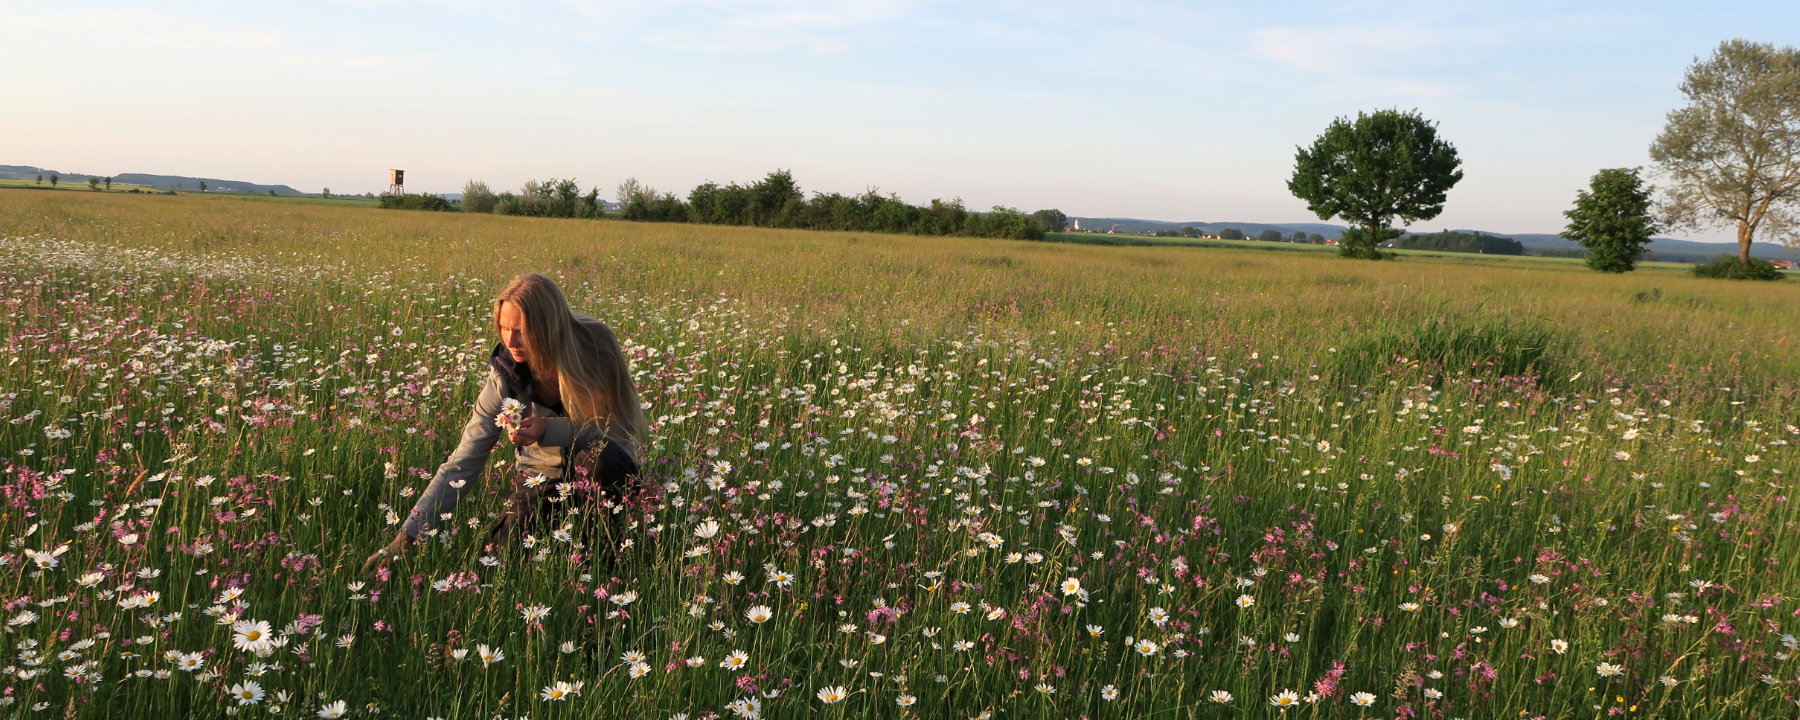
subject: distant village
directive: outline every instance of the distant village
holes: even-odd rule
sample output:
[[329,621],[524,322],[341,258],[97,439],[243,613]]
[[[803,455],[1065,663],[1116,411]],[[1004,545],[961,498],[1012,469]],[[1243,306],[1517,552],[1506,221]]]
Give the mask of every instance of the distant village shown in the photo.
[[1103,223],[1104,227],[1096,226],[1083,227],[1083,218],[1071,217],[1063,232],[1115,235],[1126,235],[1146,237],[1175,237],[1195,239],[1242,240],[1312,244],[1334,246],[1339,244],[1338,240],[1315,233],[1309,234],[1302,232],[1287,234],[1274,230],[1264,230],[1255,236],[1234,228],[1223,228],[1216,232],[1209,232],[1201,228],[1186,226],[1176,229],[1148,230],[1121,230],[1122,223]]

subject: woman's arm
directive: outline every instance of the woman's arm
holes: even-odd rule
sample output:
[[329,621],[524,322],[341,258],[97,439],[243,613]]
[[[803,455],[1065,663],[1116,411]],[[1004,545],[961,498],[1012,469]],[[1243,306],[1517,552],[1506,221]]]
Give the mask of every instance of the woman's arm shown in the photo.
[[451,512],[469,490],[467,483],[481,472],[502,430],[494,424],[503,402],[498,376],[490,372],[474,404],[470,418],[464,427],[459,445],[440,467],[403,526],[404,533],[414,538],[438,525],[442,514]]
[[576,424],[568,417],[544,416],[544,433],[538,444],[546,446],[582,449],[594,446],[604,437],[605,423],[581,423],[580,431],[576,432]]

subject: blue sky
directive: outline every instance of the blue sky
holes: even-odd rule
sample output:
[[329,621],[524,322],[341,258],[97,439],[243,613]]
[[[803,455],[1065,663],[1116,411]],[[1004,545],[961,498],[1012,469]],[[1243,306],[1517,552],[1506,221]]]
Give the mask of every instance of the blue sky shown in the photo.
[[[508,190],[531,178],[574,177],[606,194],[628,175],[681,195],[702,181],[752,181],[777,168],[791,168],[804,190],[858,193],[872,185],[912,202],[961,196],[970,207],[1058,208],[1071,215],[1256,222],[1316,221],[1285,189],[1296,146],[1310,143],[1333,118],[1381,108],[1419,109],[1459,151],[1466,171],[1440,217],[1414,228],[1466,227],[1514,233],[1559,231],[1572,198],[1598,168],[1649,165],[1647,147],[1674,106],[1683,69],[1730,37],[1790,45],[1800,6],[1790,2],[1263,2],[979,2],[723,0],[509,2],[352,0],[302,3],[8,3],[0,15],[0,43],[14,59],[0,70],[9,109],[0,115],[0,162],[87,173],[156,172],[289,184],[303,190],[380,191],[390,167],[407,169],[409,190],[455,192],[471,177]],[[1725,233],[1677,233],[1679,237],[1724,241]]]

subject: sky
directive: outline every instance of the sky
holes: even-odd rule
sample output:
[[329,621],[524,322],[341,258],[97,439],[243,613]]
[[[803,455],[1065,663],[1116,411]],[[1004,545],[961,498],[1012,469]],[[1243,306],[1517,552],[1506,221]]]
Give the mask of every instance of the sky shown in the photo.
[[[1790,45],[1800,9],[1796,2],[1270,2],[815,0],[354,0],[277,3],[0,1],[0,42],[13,60],[1,66],[0,162],[88,174],[136,172],[212,177],[343,193],[382,192],[390,168],[405,169],[411,192],[458,192],[470,178],[510,190],[531,179],[572,178],[606,196],[626,177],[681,195],[704,181],[750,183],[777,169],[790,169],[804,191],[855,194],[874,188],[916,204],[959,197],[970,207],[1058,208],[1071,216],[1278,223],[1320,221],[1286,190],[1297,146],[1310,145],[1333,119],[1386,108],[1418,111],[1459,151],[1464,173],[1440,216],[1412,229],[1470,228],[1505,233],[1558,233],[1575,195],[1600,168],[1651,166],[1647,148],[1680,97],[1683,70],[1731,37]],[[1695,240],[1727,241],[1725,231],[1666,233]]]

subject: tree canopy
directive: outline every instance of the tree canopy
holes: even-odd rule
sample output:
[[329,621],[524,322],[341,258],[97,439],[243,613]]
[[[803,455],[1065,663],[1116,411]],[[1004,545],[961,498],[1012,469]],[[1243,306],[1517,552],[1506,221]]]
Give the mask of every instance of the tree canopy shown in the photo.
[[1603,169],[1592,178],[1590,190],[1579,191],[1574,207],[1564,213],[1570,222],[1562,235],[1588,249],[1586,264],[1596,271],[1620,273],[1632,271],[1638,258],[1643,254],[1658,228],[1651,216],[1651,190],[1642,183],[1638,169]]
[[1649,150],[1666,181],[1667,195],[1663,215],[1669,226],[1695,229],[1723,224],[1736,226],[1740,263],[1748,263],[1752,239],[1758,231],[1791,247],[1800,242],[1800,124],[1800,49],[1735,39],[1723,42],[1709,59],[1696,61],[1687,71],[1680,89],[1688,103],[1668,114],[1665,127]]
[[1409,222],[1432,219],[1441,213],[1448,192],[1463,176],[1455,147],[1437,137],[1436,126],[1413,112],[1382,110],[1369,114],[1359,113],[1355,120],[1336,118],[1310,148],[1297,148],[1295,170],[1287,186],[1295,196],[1307,202],[1308,208],[1324,221],[1338,215],[1353,226],[1342,235],[1341,255],[1375,259],[1382,256],[1375,246],[1402,233],[1388,226],[1396,218]]

